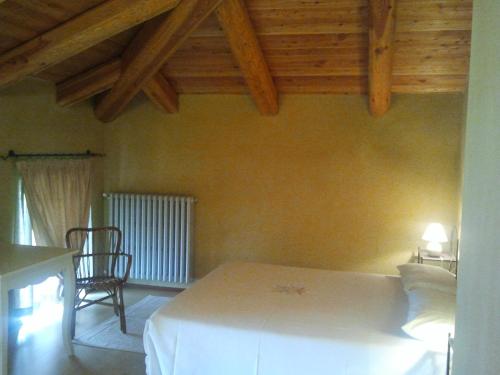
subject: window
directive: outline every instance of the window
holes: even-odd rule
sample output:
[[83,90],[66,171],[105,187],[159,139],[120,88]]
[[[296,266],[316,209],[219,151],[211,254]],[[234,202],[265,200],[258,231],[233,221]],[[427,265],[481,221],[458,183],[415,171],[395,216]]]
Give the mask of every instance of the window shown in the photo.
[[[63,305],[59,297],[60,291],[60,282],[58,277],[54,276],[49,278],[42,283],[21,289],[14,294],[14,299],[13,303],[15,314],[19,317],[20,325],[17,340],[18,345],[23,342],[32,334],[49,325],[62,319]],[[17,190],[17,210],[15,232],[15,242],[24,245],[36,245],[35,239],[32,227],[23,186],[21,178],[19,180]],[[91,252],[91,248],[87,245],[83,252]],[[88,226],[91,227],[91,220],[92,212],[90,211]],[[87,243],[92,243],[92,241],[87,241]]]

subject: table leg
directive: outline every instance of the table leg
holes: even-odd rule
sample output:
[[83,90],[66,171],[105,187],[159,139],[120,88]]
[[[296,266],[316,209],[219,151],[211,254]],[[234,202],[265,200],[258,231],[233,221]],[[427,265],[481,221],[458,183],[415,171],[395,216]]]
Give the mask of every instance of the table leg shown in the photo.
[[8,304],[8,290],[4,287],[0,280],[0,345],[0,375],[7,375],[8,367],[8,327],[9,323]]
[[71,257],[67,263],[65,268],[63,271],[64,299],[64,306],[62,326],[63,341],[66,351],[68,355],[73,355],[73,349],[71,329],[72,321],[72,311],[74,306],[75,288],[75,278],[73,264]]

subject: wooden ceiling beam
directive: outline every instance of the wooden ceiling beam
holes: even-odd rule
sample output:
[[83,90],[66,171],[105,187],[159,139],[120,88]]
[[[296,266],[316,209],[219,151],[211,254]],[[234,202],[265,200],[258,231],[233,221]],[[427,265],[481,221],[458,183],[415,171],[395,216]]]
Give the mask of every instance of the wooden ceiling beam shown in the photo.
[[118,116],[132,99],[162,67],[167,60],[209,14],[219,5],[222,0],[183,0],[178,6],[166,15],[147,23],[141,30],[124,53],[122,61],[122,72],[119,79],[97,105],[95,111],[97,118],[105,122],[111,121]]
[[[98,94],[110,89],[120,76],[121,68],[122,63],[120,59],[115,59],[71,78],[56,85],[56,102],[63,107],[69,106],[78,103]],[[147,84],[142,91],[161,109],[169,113],[173,113],[178,111],[178,102],[177,93],[162,73],[157,73]]]
[[394,50],[393,46],[395,25],[395,12],[396,0],[369,0],[370,9],[369,28],[369,103],[370,111],[373,116],[381,116],[390,109],[391,99],[392,71]]
[[26,42],[0,56],[0,86],[19,80],[30,74],[35,74],[47,68],[79,53],[114,35],[152,18],[177,6],[180,0],[109,0],[101,4]]
[[261,113],[267,115],[275,114],[279,111],[278,100],[278,94],[258,40],[245,6],[242,0],[224,0],[216,10],[218,20],[224,31],[227,38],[233,54],[237,61],[247,84],[252,97]]
[[169,82],[163,75],[161,72],[157,72],[147,83],[144,87],[143,91],[146,95],[160,110],[164,110],[168,113],[174,113],[178,112],[178,96],[175,90]]
[[121,68],[121,59],[116,59],[98,66],[61,82],[56,85],[56,100],[57,104],[64,107],[73,105],[105,91],[110,89],[120,76]]

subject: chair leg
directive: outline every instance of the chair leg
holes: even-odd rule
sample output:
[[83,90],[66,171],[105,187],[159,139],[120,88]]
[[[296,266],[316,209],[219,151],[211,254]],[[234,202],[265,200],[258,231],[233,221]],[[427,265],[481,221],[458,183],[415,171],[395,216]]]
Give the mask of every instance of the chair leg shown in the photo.
[[124,307],[123,291],[123,287],[121,285],[118,287],[119,299],[120,321],[120,328],[123,333],[126,333],[126,321]]
[[112,296],[114,312],[116,316],[119,316],[120,312],[119,307],[119,303],[117,297],[117,288],[115,288],[114,287]]

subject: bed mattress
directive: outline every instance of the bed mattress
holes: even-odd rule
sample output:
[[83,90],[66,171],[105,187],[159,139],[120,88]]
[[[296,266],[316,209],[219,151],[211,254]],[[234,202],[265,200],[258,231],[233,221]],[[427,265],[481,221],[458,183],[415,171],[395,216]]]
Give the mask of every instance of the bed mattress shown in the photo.
[[144,334],[147,375],[312,375],[317,374],[354,375],[443,375],[445,371],[445,354],[428,351],[422,343],[407,336],[400,330],[407,313],[407,299],[398,277],[381,275],[331,271],[239,262],[223,265],[177,296],[174,300],[155,312],[147,321]]

